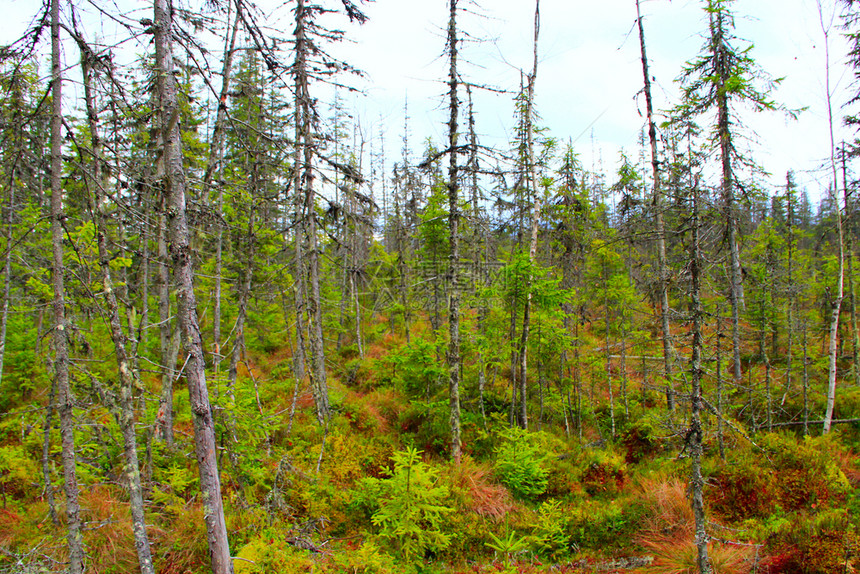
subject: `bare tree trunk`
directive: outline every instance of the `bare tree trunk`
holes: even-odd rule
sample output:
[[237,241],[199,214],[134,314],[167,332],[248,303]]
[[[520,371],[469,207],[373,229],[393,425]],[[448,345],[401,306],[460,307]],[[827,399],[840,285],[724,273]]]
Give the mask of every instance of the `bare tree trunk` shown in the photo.
[[809,362],[808,353],[807,326],[804,320],[803,329],[803,362],[802,383],[803,405],[803,411],[802,415],[803,419],[803,436],[809,436],[809,416],[808,397],[809,381],[808,370]]
[[668,410],[673,410],[675,402],[672,380],[672,363],[674,358],[671,342],[668,289],[669,285],[669,276],[665,244],[665,227],[663,215],[662,195],[657,144],[657,135],[656,126],[653,116],[653,109],[651,89],[651,79],[646,51],[643,20],[640,9],[640,0],[636,0],[637,18],[640,42],[640,50],[644,82],[644,88],[650,145],[653,187],[651,203],[655,214],[657,255],[658,259],[658,270],[660,283],[660,304],[661,338],[663,353],[664,376],[666,381],[666,397]]
[[232,574],[233,570],[227,534],[218,468],[214,424],[206,383],[203,345],[197,317],[197,305],[193,285],[193,262],[189,243],[182,147],[178,122],[180,110],[178,105],[173,65],[172,37],[173,33],[173,14],[168,0],[154,0],[154,29],[156,53],[157,87],[161,112],[161,131],[163,135],[166,189],[169,199],[169,248],[172,259],[177,293],[177,314],[187,360],[185,371],[193,419],[195,446],[199,470],[212,574]]
[[[836,221],[838,244],[838,261],[837,294],[832,304],[829,338],[829,357],[827,399],[822,434],[828,434],[831,427],[835,405],[837,365],[837,343],[841,306],[844,295],[845,256],[844,249],[844,238],[842,220],[842,214],[838,197],[838,183],[835,158],[836,150],[835,146],[830,77],[829,46],[829,35],[830,27],[825,25],[822,6],[817,2],[821,27],[824,36],[825,54],[825,62],[826,98],[828,110],[829,130],[831,148],[830,153],[830,164],[832,175],[831,191]],[[848,182],[843,182],[846,187]]]
[[[167,243],[167,191],[159,185],[158,234],[157,243],[158,257],[159,333],[160,364],[162,386],[157,424],[159,436],[167,444],[168,448],[172,448],[174,439],[173,428],[174,413],[173,406],[173,386],[175,375],[176,358],[171,351],[171,325],[172,321],[170,311],[170,282]],[[158,176],[164,178],[162,169]]]
[[2,381],[7,335],[8,316],[12,277],[11,270],[14,212],[15,192],[15,169],[13,168],[9,180],[9,200],[6,223],[6,252],[4,260],[4,268],[3,277],[4,285],[3,290],[2,309],[0,309],[0,384]]
[[329,419],[330,412],[326,373],[320,290],[320,277],[315,202],[313,161],[314,147],[312,128],[313,109],[309,88],[307,56],[312,47],[308,45],[306,33],[308,9],[304,0],[297,0],[295,11],[295,60],[293,72],[295,83],[296,105],[296,133],[297,157],[301,157],[299,175],[301,184],[296,190],[303,198],[303,216],[300,227],[304,229],[308,247],[306,261],[310,290],[304,294],[311,329],[309,335],[312,365],[312,380],[318,420],[322,425]]
[[141,574],[154,574],[150,543],[146,528],[134,415],[134,389],[138,386],[133,364],[127,349],[127,338],[121,322],[121,315],[110,268],[111,257],[107,245],[107,224],[105,186],[109,184],[103,174],[102,165],[104,161],[98,119],[98,113],[92,88],[93,65],[97,61],[95,55],[79,35],[76,39],[80,48],[86,110],[92,145],[93,164],[91,185],[95,201],[89,203],[96,230],[98,253],[111,336],[114,347],[120,382],[120,407],[117,417],[123,439],[125,463],[125,476],[128,480],[128,485],[133,533]]
[[449,0],[450,13],[448,25],[449,77],[449,114],[448,129],[449,163],[448,169],[449,231],[450,252],[449,257],[450,290],[449,301],[449,339],[448,358],[451,443],[451,457],[458,466],[461,459],[460,402],[459,388],[461,364],[460,343],[459,243],[460,237],[459,189],[458,146],[458,119],[459,109],[458,90],[459,80],[457,68],[458,50],[458,41],[456,21],[457,7],[457,0]]
[[52,84],[51,153],[51,221],[53,265],[52,269],[54,326],[53,339],[55,354],[54,374],[58,393],[58,408],[60,423],[67,525],[68,530],[69,574],[81,574],[84,570],[84,556],[76,463],[73,409],[74,405],[69,376],[69,357],[64,278],[63,227],[65,216],[63,209],[62,166],[62,85],[63,81],[60,48],[59,0],[51,0]]
[[702,360],[703,340],[702,331],[703,313],[701,301],[701,268],[702,258],[699,234],[699,191],[694,187],[693,192],[692,258],[691,269],[692,288],[691,292],[693,331],[691,366],[691,420],[688,438],[692,462],[691,491],[692,506],[695,522],[695,541],[697,548],[697,564],[700,574],[710,574],[711,568],[708,557],[706,523],[703,496],[704,482],[701,465],[703,432],[701,419],[702,397],[702,381],[703,375]]
[[[222,71],[222,81],[215,124],[213,128],[209,158],[203,180],[203,190],[207,197],[214,174],[223,170],[224,143],[224,130],[227,118],[227,104],[232,72],[232,61],[235,50],[235,44],[238,27],[241,16],[241,2],[236,2],[236,13],[232,29],[226,40]],[[213,369],[217,378],[220,362],[222,358],[221,342],[221,325],[222,313],[221,309],[222,289],[223,243],[224,222],[223,221],[224,189],[223,181],[218,181],[217,212],[213,305]],[[232,6],[234,2],[228,2],[228,23]]]
[[788,318],[787,323],[787,350],[785,383],[781,405],[784,405],[791,388],[792,376],[792,365],[794,349],[794,338],[796,315],[796,304],[794,274],[794,249],[795,245],[794,226],[794,184],[789,171],[786,176],[787,224],[787,276],[786,280],[787,288],[787,314]]
[[717,316],[716,339],[717,337],[716,350],[716,373],[717,395],[717,424],[718,446],[721,460],[725,461],[725,441],[723,425],[723,400],[724,388],[722,372],[722,318],[718,311]]
[[43,445],[41,461],[42,471],[44,486],[44,493],[49,509],[49,513],[52,523],[56,527],[60,527],[60,522],[59,517],[57,512],[53,486],[51,477],[50,454],[52,419],[52,415],[55,407],[56,393],[56,380],[52,383],[45,415],[45,420],[43,428]]
[[[539,225],[542,209],[542,203],[536,175],[534,144],[534,127],[533,123],[534,107],[534,93],[538,62],[538,41],[540,26],[540,0],[535,1],[533,48],[533,68],[527,79],[527,88],[525,118],[527,145],[527,164],[526,169],[531,190],[533,194],[533,205],[531,221],[529,252],[529,260],[534,264],[536,255]],[[530,275],[527,280],[527,290],[523,318],[523,325],[521,334],[520,353],[520,426],[524,429],[528,429],[527,400],[527,367],[529,330],[532,299],[531,284],[532,280]]]

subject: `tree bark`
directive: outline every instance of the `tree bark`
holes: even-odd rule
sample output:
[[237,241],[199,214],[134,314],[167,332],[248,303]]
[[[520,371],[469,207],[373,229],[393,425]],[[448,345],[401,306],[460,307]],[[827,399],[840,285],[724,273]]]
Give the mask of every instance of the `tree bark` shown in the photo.
[[697,548],[697,564],[700,574],[710,574],[711,568],[708,556],[706,524],[703,495],[704,482],[701,465],[703,432],[701,419],[703,370],[702,365],[703,337],[702,333],[703,313],[701,298],[701,271],[702,258],[699,233],[699,190],[693,187],[693,204],[691,280],[692,326],[693,333],[691,364],[691,420],[688,438],[692,462],[691,495],[695,524],[695,541]]
[[449,0],[448,44],[449,60],[449,110],[448,133],[449,159],[447,188],[449,204],[449,279],[449,344],[447,360],[448,365],[451,443],[451,457],[458,466],[461,458],[460,403],[459,387],[461,365],[460,344],[459,241],[459,225],[460,221],[459,204],[459,171],[457,154],[459,101],[458,96],[459,80],[457,66],[458,52],[457,21],[457,0]]
[[164,143],[165,189],[168,195],[169,251],[172,259],[177,295],[177,315],[187,360],[185,371],[193,419],[195,447],[199,470],[212,574],[232,574],[233,568],[230,553],[222,499],[213,419],[206,382],[203,345],[197,317],[197,304],[193,286],[193,262],[190,248],[186,206],[186,186],[178,118],[180,113],[173,69],[172,37],[173,33],[173,13],[169,0],[154,0],[154,27],[156,54],[157,88],[159,96],[161,129]]
[[672,379],[672,364],[674,357],[671,341],[669,297],[669,278],[665,242],[665,227],[663,215],[662,192],[659,159],[657,145],[657,132],[653,114],[653,107],[651,89],[651,80],[646,52],[643,19],[640,8],[640,0],[636,0],[637,18],[640,42],[640,50],[644,82],[644,89],[650,146],[652,174],[652,193],[651,204],[654,211],[656,230],[656,242],[660,288],[660,306],[661,338],[663,353],[664,376],[666,381],[666,392],[667,407],[670,411],[674,409],[675,400]]
[[[533,48],[533,65],[532,70],[527,79],[527,87],[525,117],[525,123],[527,143],[527,164],[526,168],[527,176],[532,193],[533,205],[530,229],[529,260],[534,265],[536,256],[539,224],[542,211],[542,203],[537,181],[534,146],[534,127],[533,123],[534,109],[534,92],[538,62],[538,41],[540,26],[540,0],[535,1]],[[531,282],[531,268],[527,280],[527,289],[523,317],[523,322],[519,355],[520,361],[520,410],[519,417],[521,429],[528,429],[527,396],[527,378],[528,344],[532,298]]]
[[65,213],[63,207],[62,168],[62,86],[63,80],[60,47],[59,0],[51,0],[51,28],[52,106],[51,129],[51,205],[53,303],[54,327],[53,338],[55,354],[54,374],[58,393],[58,407],[62,447],[62,454],[68,535],[69,563],[69,574],[81,574],[84,570],[84,556],[77,475],[73,412],[74,402],[70,386],[68,337],[65,307],[64,261],[63,242]]
[[305,294],[310,327],[309,336],[312,365],[312,384],[319,424],[324,424],[330,416],[330,410],[326,374],[320,286],[319,256],[317,234],[317,220],[315,202],[313,161],[314,147],[312,128],[313,110],[309,87],[307,55],[312,48],[307,37],[308,9],[304,0],[297,0],[295,11],[295,60],[293,69],[296,99],[296,144],[298,148],[300,186],[295,190],[301,195],[303,202],[303,215],[300,226],[308,243],[306,260],[309,289]]
[[133,395],[138,382],[127,348],[127,338],[122,326],[120,310],[110,268],[111,257],[107,245],[107,222],[105,188],[107,182],[101,166],[104,161],[98,119],[98,113],[92,87],[93,67],[95,55],[81,37],[76,37],[81,53],[81,65],[88,122],[92,144],[93,165],[91,183],[94,200],[89,203],[96,230],[98,254],[111,337],[114,347],[120,382],[120,406],[117,418],[122,434],[125,463],[125,476],[128,482],[132,528],[141,574],[154,574],[150,543],[145,525],[144,503],[137,447],[137,438],[135,426]]
[[[236,2],[236,13],[232,29],[226,40],[222,70],[222,83],[219,95],[218,107],[215,124],[213,128],[209,157],[203,180],[203,191],[208,195],[212,180],[216,172],[220,172],[223,168],[225,126],[227,119],[227,105],[232,73],[232,64],[238,27],[241,16],[241,2]],[[213,304],[213,369],[217,376],[219,364],[222,358],[221,339],[221,325],[222,313],[221,309],[222,289],[223,243],[224,224],[223,219],[224,191],[223,181],[219,181],[216,205],[217,212]],[[228,22],[233,1],[228,3]]]
[[[829,27],[824,24],[823,10],[819,1],[818,6],[821,28],[824,36],[825,56],[825,84],[828,113],[830,142],[830,162],[832,181],[830,190],[833,203],[837,230],[838,252],[838,265],[837,288],[836,296],[832,302],[828,349],[828,381],[826,405],[822,434],[829,434],[835,406],[836,381],[837,369],[837,342],[841,307],[844,296],[845,255],[844,250],[844,237],[842,221],[842,214],[838,197],[838,184],[835,154],[836,154],[830,78],[829,45]],[[847,188],[847,180],[844,184]]]

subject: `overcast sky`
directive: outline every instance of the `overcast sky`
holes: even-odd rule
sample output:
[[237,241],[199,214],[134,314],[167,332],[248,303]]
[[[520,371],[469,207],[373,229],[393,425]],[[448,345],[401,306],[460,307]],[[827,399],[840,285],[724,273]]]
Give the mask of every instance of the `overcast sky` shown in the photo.
[[[542,0],[536,106],[552,135],[563,140],[572,139],[587,168],[597,161],[592,154],[602,157],[605,169],[611,173],[617,165],[618,151],[623,147],[632,158],[638,157],[638,135],[644,120],[641,67],[634,0]],[[830,152],[824,80],[825,60],[823,38],[815,0],[737,0],[734,4],[738,36],[754,44],[751,55],[771,77],[786,78],[772,97],[789,108],[809,108],[794,122],[781,113],[749,114],[747,133],[759,140],[752,153],[771,174],[772,185],[783,185],[788,168],[797,171],[797,179],[816,198],[827,173],[819,168]],[[386,118],[389,139],[396,140],[401,132],[403,100],[408,93],[414,148],[419,148],[424,136],[443,141],[446,109],[441,98],[447,63],[440,56],[444,43],[442,28],[447,21],[446,2],[421,0],[378,0],[366,8],[371,21],[351,33],[357,44],[349,48],[359,66],[369,73],[362,106],[366,115]],[[482,41],[464,46],[460,55],[473,64],[463,66],[464,79],[510,89],[519,86],[519,69],[531,70],[534,0],[484,0],[479,8],[469,1],[462,4],[480,16],[465,15],[459,24],[464,32]],[[642,6],[656,109],[666,109],[677,102],[679,90],[674,81],[685,63],[700,53],[708,23],[699,0],[645,0]],[[485,94],[477,105],[479,131],[489,140],[507,139],[513,122],[511,96]],[[842,106],[852,77],[845,64],[846,43],[837,28],[831,32],[832,83],[838,127],[837,142],[852,135],[841,127]],[[823,0],[828,14],[833,10],[830,0]]]
[[[640,95],[642,80],[634,0],[542,0],[536,106],[551,134],[562,141],[572,140],[588,169],[602,157],[604,170],[613,173],[621,147],[633,158],[638,157],[638,135],[644,121],[644,100]],[[771,174],[772,185],[783,185],[787,168],[797,171],[797,180],[816,198],[828,176],[820,167],[829,154],[824,74],[826,60],[815,0],[738,0],[733,3],[738,36],[754,44],[751,55],[771,76],[786,78],[772,98],[790,108],[808,107],[796,122],[779,113],[751,114],[745,118],[747,133],[758,138],[753,154]],[[417,154],[428,136],[441,143],[445,137],[446,105],[443,99],[447,66],[443,55],[447,0],[378,0],[363,7],[371,20],[363,26],[343,24],[351,41],[335,51],[367,74],[365,79],[352,82],[364,92],[353,104],[366,130],[385,131],[387,149],[393,157],[400,148],[404,103],[408,97],[412,148]],[[460,0],[466,11],[459,24],[463,33],[474,39],[461,47],[463,80],[510,90],[519,87],[520,70],[531,68],[534,0]],[[702,47],[707,26],[701,0],[644,0],[642,5],[656,108],[664,110],[677,102],[678,88],[674,81],[685,62],[695,57]],[[508,140],[513,122],[512,94],[476,93],[477,128],[485,143],[499,145]],[[835,113],[839,121],[837,142],[852,135],[841,127],[842,105],[853,77],[845,65],[846,43],[836,27],[831,33],[831,58]],[[8,7],[0,41],[8,41],[20,32],[37,8],[33,0],[0,0],[0,7]],[[281,0],[257,0],[273,30],[291,31],[290,14]],[[136,19],[151,16],[151,1],[119,0],[118,4]],[[823,0],[826,14],[832,13],[834,0]],[[86,32],[103,36],[111,33],[102,27]],[[199,2],[183,0],[182,5],[193,7]]]

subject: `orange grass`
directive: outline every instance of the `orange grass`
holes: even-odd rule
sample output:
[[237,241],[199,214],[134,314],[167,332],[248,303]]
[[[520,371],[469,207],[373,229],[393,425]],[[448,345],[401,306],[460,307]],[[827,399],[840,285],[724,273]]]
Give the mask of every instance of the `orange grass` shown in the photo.
[[[697,564],[697,549],[692,535],[688,534],[683,536],[653,536],[639,541],[654,557],[654,561],[649,565],[634,571],[643,574],[697,574],[699,570]],[[755,552],[752,546],[711,543],[708,547],[708,558],[714,574],[747,574],[752,571]]]
[[456,488],[461,489],[467,495],[467,506],[469,510],[483,517],[499,521],[515,509],[510,493],[504,486],[492,481],[492,472],[487,466],[475,462],[469,457],[465,457],[459,466],[452,467],[451,476],[452,485]]

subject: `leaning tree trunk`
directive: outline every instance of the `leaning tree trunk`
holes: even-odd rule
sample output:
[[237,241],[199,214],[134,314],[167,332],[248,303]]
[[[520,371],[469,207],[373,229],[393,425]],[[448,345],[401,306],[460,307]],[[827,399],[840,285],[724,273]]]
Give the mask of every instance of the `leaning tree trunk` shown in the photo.
[[95,199],[90,205],[97,236],[97,247],[109,325],[117,363],[120,382],[120,403],[117,417],[123,439],[125,463],[125,474],[128,484],[133,533],[141,574],[154,574],[150,543],[146,529],[143,494],[137,448],[133,396],[136,380],[132,362],[127,349],[127,337],[122,327],[120,310],[110,268],[111,257],[107,247],[107,202],[105,190],[108,183],[102,169],[103,158],[102,141],[99,135],[98,113],[92,88],[93,66],[96,56],[82,38],[76,37],[81,53],[81,66],[83,78],[86,109],[92,144],[93,165],[92,172],[92,192]]
[[657,131],[653,116],[653,109],[651,89],[651,80],[646,52],[646,47],[643,22],[640,9],[640,0],[636,0],[638,30],[639,30],[641,60],[642,64],[651,157],[653,191],[651,201],[655,216],[657,257],[660,286],[660,304],[661,338],[663,353],[664,376],[666,380],[666,386],[665,390],[668,410],[673,410],[675,402],[672,380],[672,370],[673,352],[671,342],[671,336],[669,314],[669,299],[668,295],[669,279],[665,242],[665,228],[663,214],[662,194],[657,145]]
[[51,220],[53,267],[52,266],[54,329],[53,338],[55,353],[54,373],[58,394],[58,410],[60,418],[60,427],[68,535],[69,563],[69,574],[81,574],[84,570],[84,553],[82,541],[82,522],[80,517],[79,492],[76,470],[76,459],[74,435],[73,398],[70,386],[68,336],[65,309],[64,261],[63,244],[63,223],[65,216],[63,209],[62,168],[62,75],[59,27],[59,0],[51,0],[52,84],[51,153]]
[[173,16],[169,0],[154,0],[154,25],[156,54],[157,86],[160,102],[160,118],[164,144],[165,188],[169,198],[169,244],[177,295],[177,315],[187,360],[185,371],[193,420],[195,447],[199,470],[212,574],[231,574],[233,570],[227,534],[218,468],[214,424],[206,382],[203,345],[197,315],[197,304],[193,287],[193,262],[190,247],[185,194],[186,186],[178,118],[180,113],[173,67],[172,39],[173,29]]

